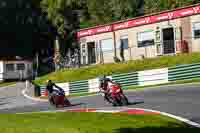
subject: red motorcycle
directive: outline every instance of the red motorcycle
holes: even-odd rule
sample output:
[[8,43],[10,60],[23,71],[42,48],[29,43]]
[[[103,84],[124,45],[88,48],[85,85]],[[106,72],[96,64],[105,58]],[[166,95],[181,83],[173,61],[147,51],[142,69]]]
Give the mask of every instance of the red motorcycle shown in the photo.
[[113,105],[116,106],[128,105],[129,104],[128,99],[124,94],[122,89],[120,85],[115,83],[116,84],[111,85],[110,91],[112,99],[113,99]]
[[109,90],[107,91],[101,91],[99,92],[103,93],[104,99],[106,100],[114,106],[120,106],[127,105],[129,104],[128,99],[124,94],[122,89],[120,85],[121,84],[115,83],[112,82],[111,84],[113,85],[109,85]]

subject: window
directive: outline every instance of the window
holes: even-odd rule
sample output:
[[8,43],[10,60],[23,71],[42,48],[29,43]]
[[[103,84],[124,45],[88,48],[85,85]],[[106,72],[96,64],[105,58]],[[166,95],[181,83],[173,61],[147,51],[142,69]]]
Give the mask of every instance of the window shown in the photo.
[[14,64],[6,64],[6,71],[14,71]]
[[147,46],[154,45],[154,32],[153,31],[150,31],[146,32],[141,32],[137,34],[137,37],[138,47],[143,47]]
[[194,23],[193,27],[194,35],[195,40],[196,39],[200,38],[200,22],[198,23]]
[[25,64],[21,63],[22,64],[17,64],[17,70],[25,70]]
[[120,40],[120,44],[121,42],[120,47],[122,49],[128,49],[128,36],[122,36]]
[[99,41],[101,42],[101,48],[103,52],[108,52],[113,50],[113,40],[111,39],[107,39]]

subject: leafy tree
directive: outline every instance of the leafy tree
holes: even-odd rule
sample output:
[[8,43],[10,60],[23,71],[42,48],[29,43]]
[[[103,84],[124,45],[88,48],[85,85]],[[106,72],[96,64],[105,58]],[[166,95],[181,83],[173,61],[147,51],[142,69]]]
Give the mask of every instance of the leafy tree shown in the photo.
[[114,16],[117,20],[120,20],[130,18],[137,16],[137,0],[122,0],[124,1],[118,0],[114,0],[110,1],[112,2],[112,8]]
[[93,23],[97,24],[101,24],[108,23],[118,20],[124,19],[132,17],[135,17],[137,14],[137,0],[122,0],[124,1],[118,0],[88,0],[87,2],[88,10],[89,14],[90,14],[93,21]]
[[163,11],[166,10],[174,9],[179,7],[188,6],[193,4],[200,3],[200,0],[157,0],[155,3],[155,0],[145,0],[145,4],[144,6],[146,15],[147,14]]
[[82,8],[84,4],[84,0],[55,0],[42,0],[40,5],[43,10],[44,13],[45,11],[48,15],[48,19],[50,19],[55,27],[56,27],[59,34],[58,35],[60,42],[62,43],[61,48],[63,54],[65,54],[67,49],[70,48],[75,47],[77,46],[76,39],[76,32],[78,28],[79,30],[79,24],[78,13],[77,15],[78,10]]
[[48,30],[51,29],[51,23],[45,18],[45,14],[40,13],[40,8],[38,7],[39,3],[39,0],[14,0],[16,1],[10,0],[1,0],[0,3],[0,30],[0,44],[1,42],[0,51],[0,55],[3,56],[17,56],[15,55],[24,56],[34,56],[34,51],[38,49],[42,46],[44,47],[48,47],[51,34],[51,31]]

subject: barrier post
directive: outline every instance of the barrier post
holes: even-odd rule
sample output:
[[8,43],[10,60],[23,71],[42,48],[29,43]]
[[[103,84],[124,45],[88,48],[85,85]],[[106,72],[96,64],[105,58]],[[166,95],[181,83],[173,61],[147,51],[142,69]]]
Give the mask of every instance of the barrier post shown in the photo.
[[34,93],[36,97],[40,97],[41,95],[41,88],[39,86],[35,85],[34,88]]

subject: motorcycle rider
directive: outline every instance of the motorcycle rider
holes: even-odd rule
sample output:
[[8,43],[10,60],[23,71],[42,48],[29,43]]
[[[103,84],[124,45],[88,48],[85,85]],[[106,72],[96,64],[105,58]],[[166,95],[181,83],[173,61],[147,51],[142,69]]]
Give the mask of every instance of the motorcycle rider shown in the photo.
[[111,79],[106,77],[107,76],[103,76],[103,78],[101,78],[100,86],[100,90],[103,90],[105,95],[104,96],[104,100],[105,98],[108,102],[113,104],[113,106],[124,105],[128,105],[129,103],[127,98],[124,94],[120,84],[115,82]]
[[104,100],[105,98],[108,102],[112,103],[108,97],[111,95],[111,86],[113,83],[113,82],[109,77],[108,79],[105,75],[101,78],[100,79],[100,88],[99,86],[100,90],[102,90],[103,91],[105,95],[104,96]]
[[[64,101],[66,105],[71,105],[71,104],[67,98],[65,96],[65,91],[50,80],[47,80],[47,84],[46,89],[47,89],[49,93],[48,97],[49,95],[49,99],[50,101],[53,97],[54,96],[59,95],[60,96],[64,96],[65,97]],[[54,86],[56,89],[53,89]]]
[[59,87],[54,83],[53,84],[52,80],[47,80],[47,84],[46,88],[49,94],[48,97],[49,95],[49,99],[50,99],[55,95],[56,91],[59,92],[56,90],[52,88],[54,87],[58,89],[60,93],[59,94],[63,93],[64,90]]

